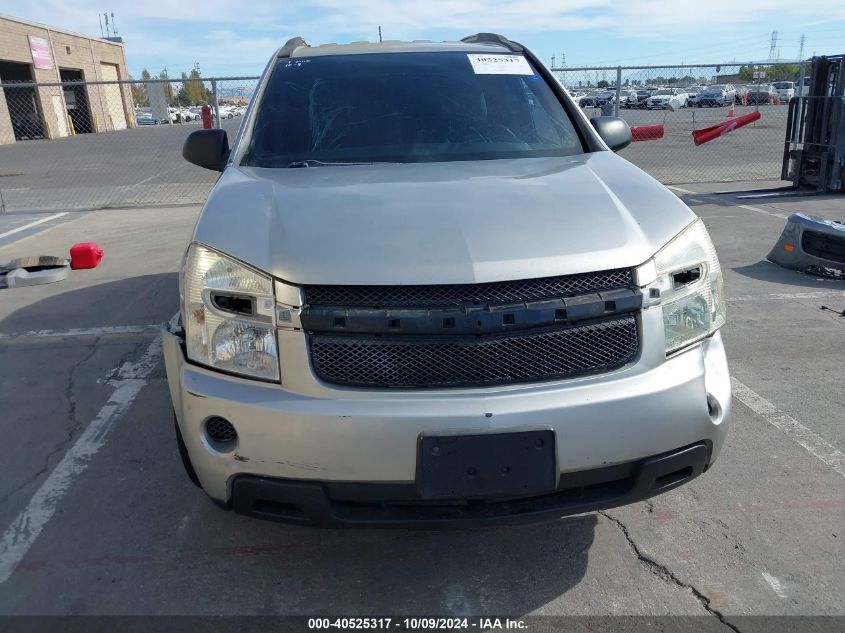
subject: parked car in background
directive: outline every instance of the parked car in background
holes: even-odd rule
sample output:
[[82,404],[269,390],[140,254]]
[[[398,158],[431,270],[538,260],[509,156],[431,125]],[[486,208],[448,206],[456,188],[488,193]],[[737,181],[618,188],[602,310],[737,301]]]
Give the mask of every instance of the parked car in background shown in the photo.
[[575,103],[579,105],[584,96],[586,96],[586,93],[582,91],[578,91],[570,93],[570,95]]
[[676,99],[682,108],[687,106],[688,95],[683,89],[679,88],[667,88],[656,91],[647,101],[647,109],[667,109],[670,99]]
[[636,91],[637,101],[637,107],[646,107],[646,102],[648,98],[652,95],[654,91],[647,89],[639,89]]
[[715,84],[708,87],[701,91],[698,98],[698,107],[721,107],[733,103],[736,97],[736,90],[732,84]]
[[795,82],[789,81],[772,82],[772,86],[776,91],[782,102],[783,101],[787,101],[796,95],[796,86]]
[[687,101],[687,105],[691,107],[698,105],[698,101],[700,94],[703,89],[702,87],[694,86],[685,89],[687,93],[688,97]]
[[774,87],[770,84],[758,84],[751,87],[748,94],[748,104],[770,103],[768,104],[774,103],[774,101],[778,94]]
[[137,125],[156,125],[160,122],[155,119],[149,111],[138,111],[135,115]]
[[620,107],[625,108],[634,108],[638,107],[639,103],[639,99],[636,91],[631,89],[622,89],[620,93]]
[[595,92],[591,92],[584,95],[581,99],[579,104],[582,108],[591,107],[599,107],[598,96],[599,93]]
[[615,89],[611,90],[607,89],[597,93],[596,98],[596,103],[599,107],[605,104],[609,101],[615,100]]

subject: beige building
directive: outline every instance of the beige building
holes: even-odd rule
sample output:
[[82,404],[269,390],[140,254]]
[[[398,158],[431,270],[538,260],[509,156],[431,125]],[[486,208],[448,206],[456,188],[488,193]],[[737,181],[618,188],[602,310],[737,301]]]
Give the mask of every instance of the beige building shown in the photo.
[[[91,82],[126,80],[128,76],[123,45],[119,38],[103,39],[70,32],[0,14],[0,144],[43,138],[52,139],[78,134],[117,130],[135,126],[131,91],[128,84],[67,85],[68,82],[83,81]],[[43,84],[36,87],[24,85],[32,82]]]

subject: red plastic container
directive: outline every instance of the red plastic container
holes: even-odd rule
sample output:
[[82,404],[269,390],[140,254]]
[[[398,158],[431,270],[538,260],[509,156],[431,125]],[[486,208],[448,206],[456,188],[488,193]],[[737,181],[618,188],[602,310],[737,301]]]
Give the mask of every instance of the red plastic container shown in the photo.
[[70,250],[71,260],[71,269],[86,269],[95,268],[100,262],[104,253],[97,243],[90,242],[88,243],[79,243],[72,246]]

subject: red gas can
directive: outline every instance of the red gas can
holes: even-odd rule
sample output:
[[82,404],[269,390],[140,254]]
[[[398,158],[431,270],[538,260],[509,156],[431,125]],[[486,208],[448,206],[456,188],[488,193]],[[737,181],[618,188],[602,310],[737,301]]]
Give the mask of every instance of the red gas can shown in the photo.
[[103,256],[103,251],[97,243],[90,242],[88,243],[79,243],[72,246],[70,250],[71,260],[71,269],[86,269],[95,268],[99,263]]

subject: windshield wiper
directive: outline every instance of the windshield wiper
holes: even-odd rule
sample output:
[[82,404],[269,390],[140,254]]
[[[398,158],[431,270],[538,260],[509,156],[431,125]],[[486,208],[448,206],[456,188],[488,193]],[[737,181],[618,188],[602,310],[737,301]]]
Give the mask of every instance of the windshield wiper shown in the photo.
[[286,168],[301,168],[325,166],[338,166],[361,165],[371,165],[374,163],[364,162],[329,162],[312,159],[305,159],[307,160],[294,161],[288,164]]

